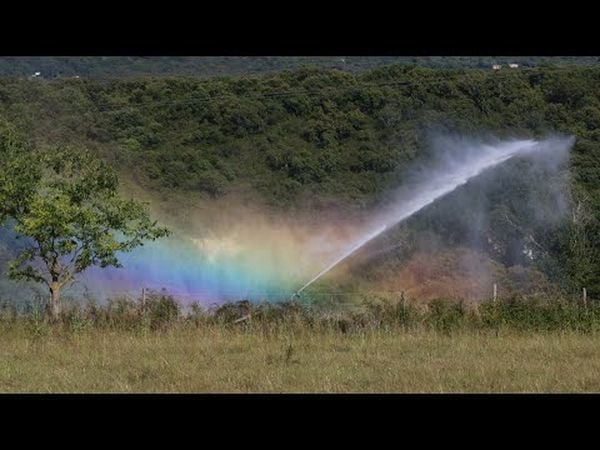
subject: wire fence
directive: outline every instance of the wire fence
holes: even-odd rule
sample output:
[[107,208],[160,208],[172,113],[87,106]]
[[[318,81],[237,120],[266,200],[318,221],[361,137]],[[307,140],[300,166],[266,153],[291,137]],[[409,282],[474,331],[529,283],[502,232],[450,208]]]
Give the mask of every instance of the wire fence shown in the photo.
[[[82,289],[77,292],[64,291],[63,308],[67,322],[79,326],[84,320],[92,323],[141,324],[146,316],[151,321],[175,323],[179,320],[214,320],[218,323],[275,323],[298,320],[308,326],[325,322],[338,323],[345,331],[347,326],[360,327],[368,326],[385,327],[398,322],[408,326],[454,327],[461,323],[491,328],[508,325],[523,329],[555,329],[600,330],[600,302],[587,301],[587,291],[583,289],[583,297],[572,294],[567,295],[549,296],[543,293],[534,295],[502,296],[495,290],[490,296],[470,299],[445,297],[427,299],[403,290],[368,289],[352,291],[317,290],[298,296],[290,292],[266,292],[254,291],[252,296],[239,292],[235,295],[226,296],[213,291],[175,292],[164,289],[128,289],[109,288],[105,289]],[[6,300],[0,289],[0,320],[27,317],[40,321],[47,315],[48,294],[41,292],[20,303]]]
[[[255,303],[268,302],[311,301],[325,303],[334,303],[342,307],[349,305],[355,306],[356,302],[374,300],[402,301],[403,300],[430,301],[433,297],[421,295],[410,289],[404,290],[376,290],[336,291],[332,290],[304,292],[300,294],[293,291],[209,290],[211,289],[192,291],[168,289],[164,287],[119,289],[112,288],[100,289],[88,289],[84,287],[77,289],[64,289],[63,298],[69,302],[79,302],[87,300],[96,301],[104,301],[121,298],[131,301],[141,301],[145,298],[168,296],[184,304],[198,303],[202,305],[232,303],[243,301],[250,301]],[[473,296],[443,295],[437,296],[444,299],[469,302],[498,301],[516,297],[546,299],[563,299],[573,301],[580,301],[584,303],[591,301],[585,288],[578,292],[556,291],[552,292],[542,291],[527,294],[508,292],[499,294],[497,290],[490,290],[489,295]],[[48,294],[41,290],[32,289],[29,297],[41,299],[46,298]],[[0,299],[10,299],[10,293],[0,291]]]

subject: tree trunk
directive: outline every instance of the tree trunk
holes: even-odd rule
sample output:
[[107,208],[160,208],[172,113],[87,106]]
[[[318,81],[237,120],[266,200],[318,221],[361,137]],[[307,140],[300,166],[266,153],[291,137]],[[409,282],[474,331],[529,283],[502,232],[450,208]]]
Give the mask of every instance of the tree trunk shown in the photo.
[[58,282],[54,282],[51,284],[50,291],[51,295],[48,303],[47,312],[49,317],[53,322],[59,319],[61,313],[60,290],[60,286]]

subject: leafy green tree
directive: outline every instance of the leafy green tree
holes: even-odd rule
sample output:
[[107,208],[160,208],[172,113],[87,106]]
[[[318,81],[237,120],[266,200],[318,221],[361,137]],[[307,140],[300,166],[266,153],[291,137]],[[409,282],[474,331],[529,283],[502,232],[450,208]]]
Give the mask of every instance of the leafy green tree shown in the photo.
[[168,230],[151,220],[144,205],[138,202],[121,198],[118,194],[118,179],[108,165],[87,151],[71,147],[55,148],[45,151],[28,150],[19,140],[9,126],[3,123],[0,127],[0,156],[4,164],[0,180],[0,218],[2,222],[11,221],[14,229],[25,242],[16,259],[9,264],[9,275],[11,279],[33,281],[45,284],[49,290],[48,315],[55,320],[61,314],[61,290],[72,283],[77,275],[92,266],[109,267],[122,267],[116,254],[130,251],[139,246],[146,240],[154,240],[169,234]]

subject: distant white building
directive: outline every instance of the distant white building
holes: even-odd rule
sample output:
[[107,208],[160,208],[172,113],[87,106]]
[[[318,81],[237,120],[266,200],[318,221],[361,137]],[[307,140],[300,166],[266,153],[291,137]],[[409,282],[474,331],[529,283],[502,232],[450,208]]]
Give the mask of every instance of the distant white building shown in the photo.
[[495,65],[492,65],[492,69],[495,70],[500,70],[502,66],[497,64],[493,64]]
[[508,67],[513,68],[518,68],[519,66],[518,64],[512,63],[508,65],[510,66]]

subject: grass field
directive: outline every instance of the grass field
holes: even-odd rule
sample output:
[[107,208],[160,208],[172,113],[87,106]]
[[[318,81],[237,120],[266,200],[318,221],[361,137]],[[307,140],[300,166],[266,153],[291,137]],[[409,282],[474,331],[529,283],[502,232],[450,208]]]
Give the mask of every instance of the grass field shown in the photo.
[[83,330],[76,332],[50,328],[45,330],[19,325],[3,324],[0,335],[0,391],[5,392],[565,392],[600,391],[600,334],[594,333],[561,332],[468,331],[449,334],[430,331],[373,330],[345,334],[335,330],[298,330],[282,328],[268,333],[263,330],[212,326],[200,328],[182,326],[163,331],[137,330]]

